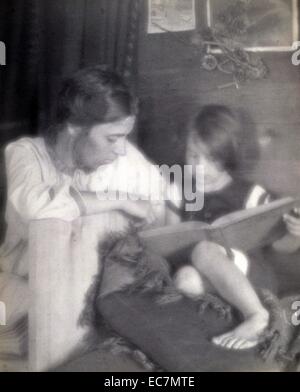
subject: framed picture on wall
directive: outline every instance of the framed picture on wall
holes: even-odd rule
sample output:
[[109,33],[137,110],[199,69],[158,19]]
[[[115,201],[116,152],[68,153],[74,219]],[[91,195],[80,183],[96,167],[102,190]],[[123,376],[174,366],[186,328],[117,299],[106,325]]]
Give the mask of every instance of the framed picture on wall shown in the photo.
[[[299,19],[298,0],[207,0],[207,23],[209,27],[228,30],[232,32],[236,37],[238,42],[242,44],[246,50],[259,52],[268,51],[289,51],[293,50],[293,42],[299,41]],[[217,52],[217,50],[210,49],[211,52]]]
[[148,33],[163,33],[168,31],[173,32],[185,31],[192,30],[196,28],[195,6],[195,0],[148,0]]

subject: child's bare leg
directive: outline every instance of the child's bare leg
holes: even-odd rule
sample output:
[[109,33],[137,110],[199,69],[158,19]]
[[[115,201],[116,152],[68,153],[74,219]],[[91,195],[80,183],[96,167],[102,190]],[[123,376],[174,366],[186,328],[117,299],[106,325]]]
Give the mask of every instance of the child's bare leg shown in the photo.
[[269,315],[267,311],[262,305],[257,295],[248,280],[228,257],[223,253],[223,248],[216,244],[209,242],[202,242],[194,248],[192,255],[192,263],[198,271],[206,277],[220,295],[243,314],[245,321],[232,331],[217,337],[213,338],[213,342],[218,345],[228,348],[235,349],[243,349],[253,347],[258,343],[259,337],[268,324],[269,319]]
[[187,296],[191,298],[199,298],[205,293],[206,289],[206,284],[200,275],[200,274],[196,268],[190,265],[186,265],[177,271],[174,277],[174,283],[176,288],[182,293]]

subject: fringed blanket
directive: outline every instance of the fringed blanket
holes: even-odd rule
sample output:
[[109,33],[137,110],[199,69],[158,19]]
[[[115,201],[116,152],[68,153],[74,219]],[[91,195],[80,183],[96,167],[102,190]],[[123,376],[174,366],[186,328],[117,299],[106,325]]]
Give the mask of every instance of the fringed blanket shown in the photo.
[[211,337],[231,329],[240,322],[238,313],[219,297],[208,294],[196,301],[183,297],[175,288],[171,277],[168,261],[146,248],[134,231],[130,233],[110,236],[101,248],[102,271],[95,279],[86,299],[86,306],[81,318],[81,323],[89,325],[94,337],[98,326],[105,324],[113,331],[112,337],[104,342],[104,347],[109,348],[115,353],[131,351],[133,356],[141,361],[147,370],[163,369],[169,371],[263,371],[281,371],[287,369],[296,369],[300,353],[300,339],[297,335],[298,331],[290,322],[292,315],[287,312],[294,298],[290,298],[285,305],[268,290],[260,290],[260,297],[270,314],[270,324],[261,339],[261,343],[253,350],[234,351],[217,347],[210,342]]

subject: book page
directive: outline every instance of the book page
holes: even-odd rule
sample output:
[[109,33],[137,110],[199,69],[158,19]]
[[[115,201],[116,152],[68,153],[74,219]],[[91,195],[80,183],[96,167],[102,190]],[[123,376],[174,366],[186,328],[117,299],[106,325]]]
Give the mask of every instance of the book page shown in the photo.
[[281,209],[281,207],[287,207],[287,211],[292,208],[296,200],[290,197],[287,197],[282,199],[274,201],[270,203],[253,208],[236,211],[232,213],[228,214],[217,219],[213,223],[213,227],[223,227],[229,224],[246,219],[247,218],[255,216],[272,211],[272,212],[277,211],[278,208]]
[[283,236],[286,232],[286,227],[282,218],[284,214],[290,212],[295,205],[300,202],[290,198],[285,198],[266,205],[248,210],[240,211],[228,215],[217,220],[211,227],[211,231],[210,235],[212,240],[222,244],[226,247],[232,247],[246,251],[265,246],[272,243]]
[[181,250],[208,238],[208,233],[211,226],[203,222],[185,222],[156,229],[147,230],[143,231],[139,234],[144,243],[151,249],[165,257],[166,257]]

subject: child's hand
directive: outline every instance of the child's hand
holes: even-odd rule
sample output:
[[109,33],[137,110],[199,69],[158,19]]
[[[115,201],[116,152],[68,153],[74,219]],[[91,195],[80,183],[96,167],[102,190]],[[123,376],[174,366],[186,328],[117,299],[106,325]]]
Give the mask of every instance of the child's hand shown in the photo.
[[292,214],[287,214],[283,217],[286,224],[287,229],[289,233],[297,237],[300,237],[300,210],[299,208],[295,208]]

